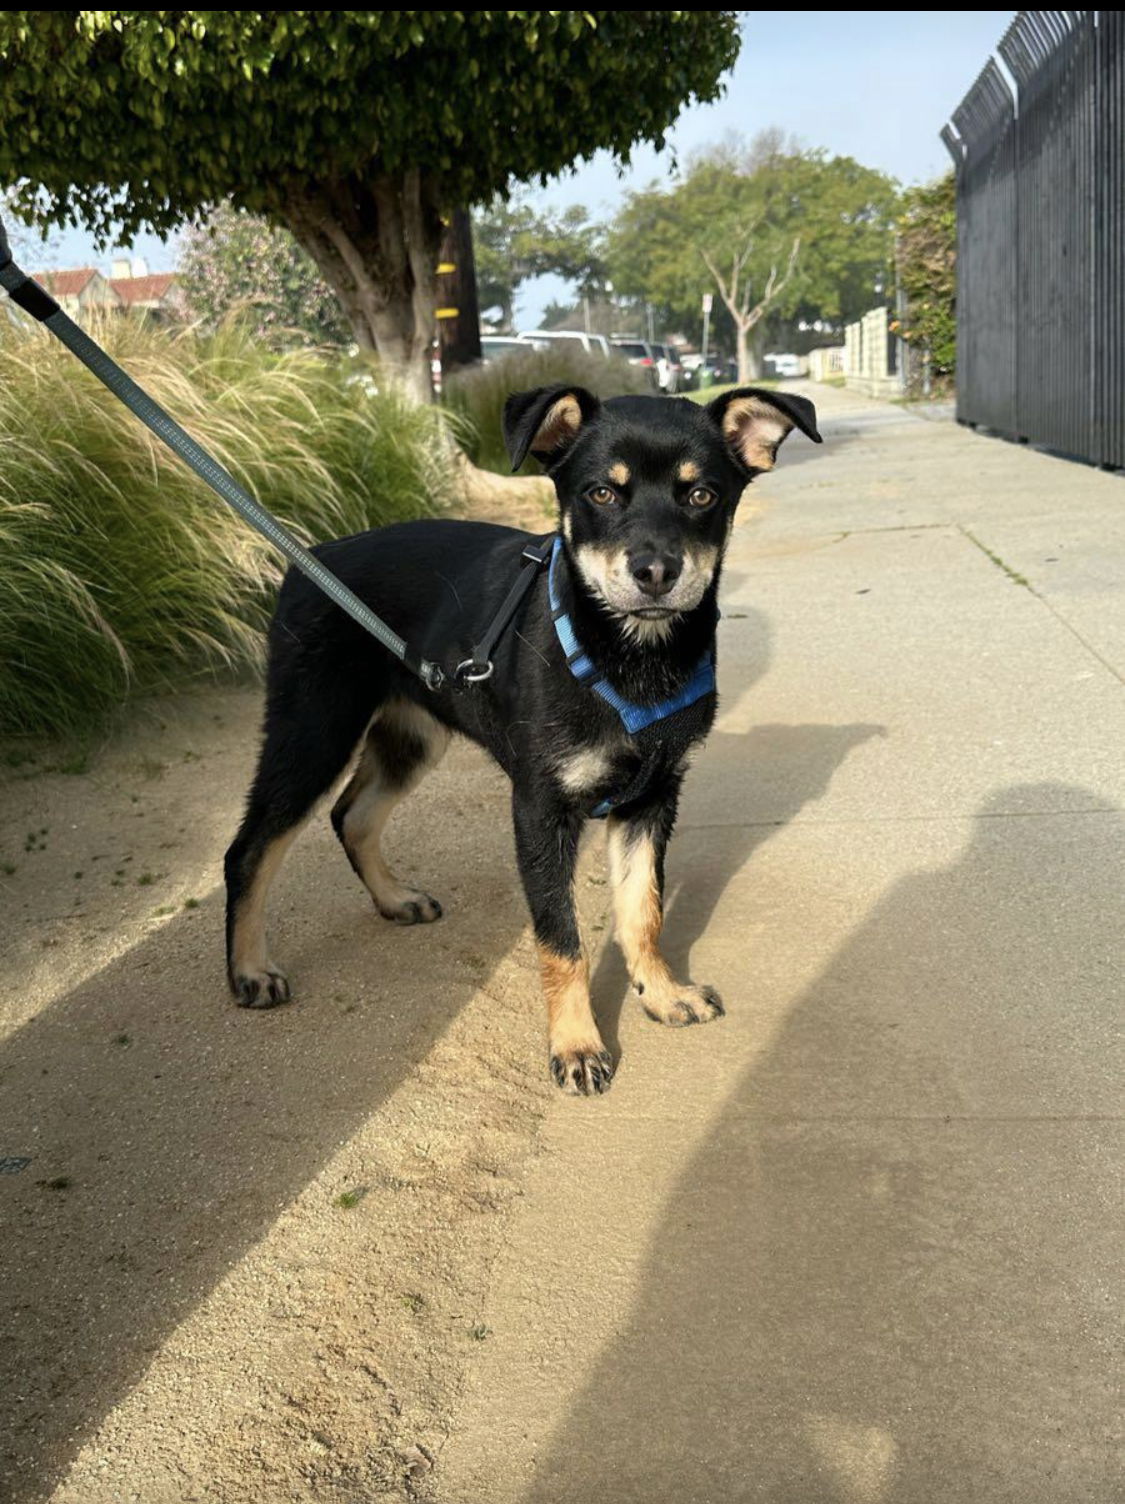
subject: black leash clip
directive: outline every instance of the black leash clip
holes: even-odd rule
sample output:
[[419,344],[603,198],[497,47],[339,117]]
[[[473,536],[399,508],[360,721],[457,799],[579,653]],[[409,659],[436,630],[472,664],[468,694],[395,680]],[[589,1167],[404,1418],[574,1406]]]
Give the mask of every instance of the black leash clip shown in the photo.
[[549,561],[555,542],[556,535],[552,534],[525,546],[522,552],[523,568],[479,642],[473,647],[470,657],[459,663],[454,671],[454,680],[460,684],[473,684],[483,682],[492,676],[494,669],[492,654],[497,643],[532,587],[542,567]]

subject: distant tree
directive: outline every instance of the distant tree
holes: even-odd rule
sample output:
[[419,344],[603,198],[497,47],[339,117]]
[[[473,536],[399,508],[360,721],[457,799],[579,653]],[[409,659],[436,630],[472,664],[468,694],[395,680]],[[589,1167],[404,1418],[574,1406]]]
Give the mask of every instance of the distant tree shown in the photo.
[[333,292],[321,278],[311,258],[285,230],[272,227],[266,219],[224,204],[214,211],[205,224],[191,226],[180,240],[179,273],[193,316],[213,325],[235,310],[243,310],[259,338],[275,347],[351,343],[351,332]]
[[13,187],[0,190],[0,214],[6,227],[13,257],[23,265],[32,269],[42,269],[56,264],[58,255],[58,236],[49,234],[45,226],[42,230],[31,229],[19,220],[19,197]]
[[544,330],[554,330],[569,327],[572,321],[578,317],[579,311],[579,304],[574,301],[567,303],[552,299],[543,310],[538,327]]
[[577,284],[580,290],[600,284],[604,276],[600,227],[590,223],[585,208],[576,205],[563,211],[548,209],[537,212],[526,201],[497,199],[474,214],[474,244],[481,309],[500,308],[502,328],[513,328],[515,297],[525,281],[553,272]]
[[957,237],[955,179],[952,171],[931,184],[914,187],[904,193],[898,217],[896,268],[898,285],[905,296],[905,311],[900,330],[903,339],[927,354],[934,377],[953,377],[956,367],[956,269]]
[[819,319],[836,326],[870,307],[877,286],[888,285],[896,186],[887,176],[847,158],[830,158],[822,151],[800,151],[772,130],[746,146],[731,139],[691,160],[682,178],[668,190],[655,186],[629,197],[607,240],[607,264],[616,289],[660,304],[671,322],[693,331],[699,329],[701,293],[717,290],[733,323],[741,377],[744,381],[760,373],[761,340],[767,314]]
[[28,217],[61,225],[82,223],[107,242],[143,229],[171,232],[226,200],[291,230],[335,293],[360,347],[374,347],[421,398],[429,394],[428,367],[443,211],[490,201],[516,181],[542,180],[605,148],[625,162],[638,141],[658,145],[686,103],[714,100],[739,48],[738,16],[734,11],[96,11],[0,11],[0,186],[20,184],[20,206]]

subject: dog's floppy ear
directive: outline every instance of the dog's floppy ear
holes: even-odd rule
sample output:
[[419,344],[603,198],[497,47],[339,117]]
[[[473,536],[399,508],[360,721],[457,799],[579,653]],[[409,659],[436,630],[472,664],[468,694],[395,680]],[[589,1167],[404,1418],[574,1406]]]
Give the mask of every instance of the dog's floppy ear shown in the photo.
[[736,389],[716,398],[705,411],[720,428],[734,458],[743,467],[757,471],[772,470],[778,448],[793,427],[797,427],[815,443],[823,441],[817,429],[815,408],[812,402],[800,396],[770,390],[749,387]]
[[514,471],[519,469],[529,451],[547,467],[562,456],[576,437],[581,427],[596,414],[600,406],[598,399],[582,387],[560,384],[511,395],[505,401],[503,417],[503,433]]

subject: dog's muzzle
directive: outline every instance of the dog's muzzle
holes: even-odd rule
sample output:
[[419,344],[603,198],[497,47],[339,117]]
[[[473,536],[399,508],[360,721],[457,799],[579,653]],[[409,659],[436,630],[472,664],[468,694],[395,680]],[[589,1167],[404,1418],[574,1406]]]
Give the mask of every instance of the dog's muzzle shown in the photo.
[[667,595],[673,589],[683,570],[683,559],[669,554],[644,553],[630,557],[628,563],[629,571],[641,591],[655,600]]

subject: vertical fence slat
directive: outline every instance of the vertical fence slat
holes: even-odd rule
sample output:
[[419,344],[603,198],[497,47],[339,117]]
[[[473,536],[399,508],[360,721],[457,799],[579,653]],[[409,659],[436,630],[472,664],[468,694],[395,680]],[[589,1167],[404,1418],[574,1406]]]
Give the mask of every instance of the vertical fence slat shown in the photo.
[[1095,290],[1089,329],[1095,364],[1095,460],[1103,465],[1125,466],[1125,155],[1121,133],[1125,130],[1125,16],[1119,11],[1097,12],[1096,77],[1092,207],[1091,212],[1095,245]]
[[965,149],[958,174],[958,306],[957,416],[961,421],[986,425],[1008,435],[1015,436],[1017,362],[1016,339],[1016,277],[1017,231],[1015,162],[1015,118],[1011,94],[997,66],[990,60],[952,119]]

